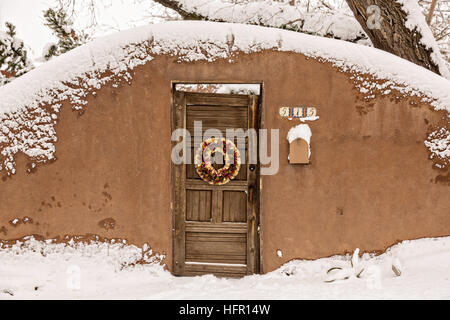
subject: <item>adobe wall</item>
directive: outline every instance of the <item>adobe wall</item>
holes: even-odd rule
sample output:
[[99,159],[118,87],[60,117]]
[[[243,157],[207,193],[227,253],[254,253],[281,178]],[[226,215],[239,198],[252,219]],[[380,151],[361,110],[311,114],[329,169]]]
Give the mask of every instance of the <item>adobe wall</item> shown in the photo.
[[[280,169],[277,175],[263,177],[261,197],[262,257],[263,271],[267,272],[294,258],[313,259],[351,251],[358,247],[363,251],[383,250],[399,240],[450,235],[450,207],[448,170],[434,168],[424,142],[433,125],[443,121],[444,112],[435,112],[425,105],[411,105],[409,100],[395,101],[392,95],[366,103],[346,74],[337,72],[333,67],[292,53],[265,52],[260,54],[242,55],[237,63],[219,62],[178,63],[174,57],[158,57],[147,65],[137,68],[131,85],[124,84],[116,88],[105,86],[95,96],[90,96],[86,112],[80,116],[65,102],[57,123],[56,161],[40,166],[32,173],[26,173],[27,159],[22,155],[17,158],[17,173],[10,178],[0,179],[0,240],[16,239],[33,233],[46,238],[93,234],[108,238],[123,238],[136,245],[147,243],[156,251],[166,253],[166,263],[170,269],[172,254],[170,199],[170,118],[171,80],[196,81],[264,81],[262,120],[263,128],[280,128]],[[321,119],[309,124],[313,133],[311,165],[306,166],[288,165],[287,131],[299,122],[280,119],[278,112],[279,106],[315,106]],[[8,221],[24,217],[32,218],[32,223],[22,223],[14,226]],[[277,256],[277,249],[283,250],[283,258]]]

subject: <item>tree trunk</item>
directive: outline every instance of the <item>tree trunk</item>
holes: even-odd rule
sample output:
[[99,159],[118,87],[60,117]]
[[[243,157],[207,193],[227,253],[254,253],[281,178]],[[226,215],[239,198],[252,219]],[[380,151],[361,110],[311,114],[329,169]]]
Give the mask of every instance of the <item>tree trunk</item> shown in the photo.
[[[416,30],[411,30],[406,27],[407,14],[402,9],[402,5],[394,0],[345,0],[353,12],[356,18],[370,38],[376,48],[386,51],[401,57],[441,75],[438,65],[432,60],[431,56],[432,50],[425,47],[421,42],[422,34]],[[378,6],[381,19],[377,19],[377,9],[370,10],[369,6]]]

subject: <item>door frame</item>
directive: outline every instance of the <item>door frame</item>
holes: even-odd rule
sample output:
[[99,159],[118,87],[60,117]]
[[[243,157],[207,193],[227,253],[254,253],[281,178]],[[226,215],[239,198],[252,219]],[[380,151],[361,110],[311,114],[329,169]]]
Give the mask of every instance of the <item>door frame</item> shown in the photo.
[[[177,275],[184,275],[184,261],[180,264],[176,262],[181,258],[176,256],[177,252],[174,247],[182,248],[185,244],[185,223],[181,224],[183,227],[176,231],[177,221],[177,213],[180,209],[186,212],[186,195],[184,189],[175,186],[185,185],[186,175],[186,165],[176,165],[171,161],[171,194],[170,209],[172,217],[172,274]],[[180,127],[186,127],[186,109],[183,110],[183,116],[176,119],[177,114],[176,110],[182,102],[177,102],[175,96],[175,86],[178,84],[256,84],[260,85],[260,93],[258,97],[258,103],[253,111],[256,115],[255,121],[256,121],[255,127],[257,131],[262,127],[262,122],[264,82],[260,81],[193,81],[171,80],[171,99],[170,114],[171,132]],[[261,196],[262,186],[262,180],[260,174],[260,167],[259,162],[257,166],[258,170],[255,189],[256,197],[253,208],[257,211],[252,214],[254,220],[246,222],[256,224],[252,229],[257,231],[251,246],[247,245],[248,251],[254,258],[254,265],[253,269],[255,274],[262,273],[262,243],[261,208],[262,200]],[[171,142],[169,159],[171,159],[171,153],[172,149],[178,142]],[[183,233],[183,237],[177,237],[178,233]],[[257,152],[259,160],[259,140]],[[248,239],[252,236],[247,232]],[[184,254],[185,247],[182,251]],[[250,260],[248,255],[247,261]],[[250,206],[248,210],[250,213]]]

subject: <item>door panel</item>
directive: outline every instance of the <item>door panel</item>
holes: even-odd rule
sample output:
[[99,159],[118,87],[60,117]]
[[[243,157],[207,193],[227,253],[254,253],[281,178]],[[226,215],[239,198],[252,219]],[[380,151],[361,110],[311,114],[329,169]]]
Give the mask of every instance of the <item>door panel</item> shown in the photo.
[[186,220],[189,221],[203,221],[201,222],[211,221],[212,217],[212,191],[204,190],[186,190]]
[[226,263],[227,264],[246,264],[246,246],[247,238],[245,233],[219,233],[197,232],[186,232],[186,262]]
[[[177,275],[194,275],[210,273],[222,276],[236,277],[259,272],[259,237],[257,227],[259,222],[258,209],[258,184],[259,166],[253,166],[249,171],[248,154],[257,150],[249,150],[248,138],[244,138],[245,143],[240,155],[247,157],[236,178],[223,186],[210,185],[202,180],[198,175],[193,164],[172,165],[172,203],[174,222],[173,244],[174,260],[173,272]],[[175,92],[173,102],[172,129],[187,128],[191,135],[191,159],[192,163],[198,146],[194,146],[194,121],[202,121],[203,134],[207,129],[219,129],[225,138],[227,129],[241,129],[246,132],[249,128],[259,129],[258,96],[208,94]],[[217,169],[222,165],[216,164]],[[238,141],[235,137],[236,146]]]
[[247,118],[248,114],[247,110],[247,106],[242,107],[240,106],[214,106],[207,105],[203,106],[187,106],[187,129],[191,132],[193,132],[194,125],[194,121],[202,121],[203,131],[211,128],[215,128],[223,131],[223,135],[227,128],[247,128]]
[[247,222],[247,193],[240,191],[223,191],[223,203],[222,207],[223,209],[222,222]]

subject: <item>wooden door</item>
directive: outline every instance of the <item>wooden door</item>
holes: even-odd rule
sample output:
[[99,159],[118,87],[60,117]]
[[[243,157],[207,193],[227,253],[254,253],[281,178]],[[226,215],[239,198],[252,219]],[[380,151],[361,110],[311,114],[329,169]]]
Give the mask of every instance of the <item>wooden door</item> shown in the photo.
[[[238,176],[225,185],[220,186],[208,184],[199,177],[193,164],[172,165],[172,174],[173,248],[173,273],[177,275],[191,275],[214,274],[219,276],[238,277],[259,272],[259,233],[258,229],[259,165],[248,164],[249,153],[257,154],[256,145],[251,151],[247,136],[245,146],[246,163],[241,166]],[[253,127],[257,132],[259,121],[258,111],[259,107],[258,96],[248,95],[230,95],[195,93],[175,92],[173,102],[172,129],[186,128],[192,136],[191,160],[199,146],[194,146],[194,121],[202,121],[203,132],[212,128],[219,129],[225,138],[227,128],[248,130]]]

